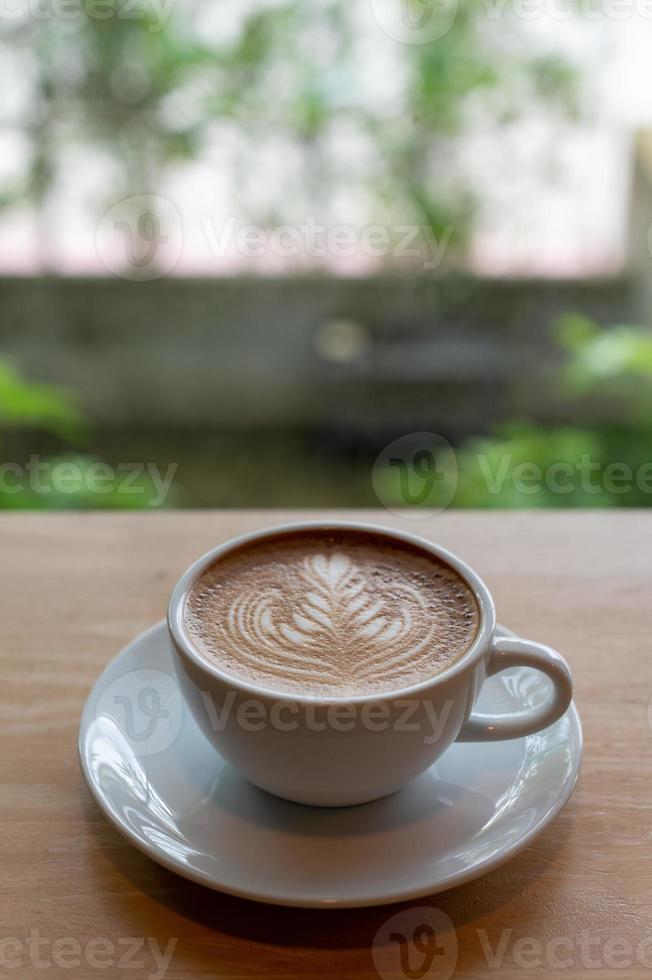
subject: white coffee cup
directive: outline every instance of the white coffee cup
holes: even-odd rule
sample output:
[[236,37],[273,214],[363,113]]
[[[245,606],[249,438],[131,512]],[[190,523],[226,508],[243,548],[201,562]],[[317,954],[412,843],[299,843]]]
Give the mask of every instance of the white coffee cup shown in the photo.
[[[335,806],[365,803],[399,789],[430,766],[453,742],[509,739],[530,735],[552,724],[568,709],[572,695],[572,678],[567,664],[557,652],[545,645],[525,639],[495,636],[496,617],[493,599],[480,577],[456,556],[429,541],[397,530],[356,522],[322,521],[297,523],[254,532],[232,540],[208,552],[183,574],[171,594],[168,610],[168,627],[179,681],[187,705],[203,733],[221,755],[255,785],[278,796],[304,804]],[[204,569],[237,547],[304,530],[329,532],[338,528],[366,530],[386,539],[405,541],[449,564],[460,574],[475,595],[481,613],[477,637],[463,656],[425,681],[388,693],[321,697],[278,693],[228,674],[198,651],[184,625],[184,607],[191,586]],[[553,684],[546,704],[511,716],[474,715],[473,704],[486,677],[513,666],[528,666],[545,673]]]

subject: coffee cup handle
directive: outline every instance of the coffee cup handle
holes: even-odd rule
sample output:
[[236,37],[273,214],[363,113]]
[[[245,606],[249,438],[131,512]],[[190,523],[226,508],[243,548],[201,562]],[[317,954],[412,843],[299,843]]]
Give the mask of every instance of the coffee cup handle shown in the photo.
[[569,667],[560,654],[553,649],[541,643],[515,637],[494,637],[487,665],[487,677],[514,666],[529,667],[540,671],[549,677],[554,687],[546,703],[530,711],[526,710],[515,715],[494,716],[473,712],[460,731],[457,741],[484,741],[503,740],[522,737],[533,734],[547,727],[559,719],[569,707],[572,697],[572,679]]

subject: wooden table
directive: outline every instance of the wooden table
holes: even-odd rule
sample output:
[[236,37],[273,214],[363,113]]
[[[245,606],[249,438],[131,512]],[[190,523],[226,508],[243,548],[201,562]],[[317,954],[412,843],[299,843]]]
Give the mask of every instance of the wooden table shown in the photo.
[[[169,589],[185,566],[208,547],[239,532],[305,515],[262,511],[8,516],[0,517],[2,664],[0,975],[20,977],[160,976],[151,949],[171,951],[166,977],[376,977],[369,946],[380,925],[401,906],[349,911],[306,911],[266,907],[205,890],[154,864],[124,841],[104,819],[83,784],[76,756],[77,725],[85,698],[102,667],[136,633],[163,615]],[[558,647],[571,662],[585,735],[585,761],[578,789],[556,821],[521,855],[485,877],[451,891],[401,907],[434,906],[449,915],[457,932],[459,953],[455,976],[570,977],[599,970],[600,978],[648,975],[652,966],[652,665],[650,640],[652,513],[450,513],[431,519],[401,521],[382,511],[356,515],[407,528],[444,543],[475,566],[495,593],[500,619],[511,627]],[[485,952],[502,944],[502,966],[491,965]],[[572,963],[567,970],[554,970],[550,956]]]

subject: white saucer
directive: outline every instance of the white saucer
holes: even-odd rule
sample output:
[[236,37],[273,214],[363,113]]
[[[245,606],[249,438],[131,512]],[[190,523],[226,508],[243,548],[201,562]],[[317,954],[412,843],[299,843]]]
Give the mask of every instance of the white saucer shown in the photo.
[[[350,808],[322,809],[285,802],[252,786],[214,752],[184,709],[178,690],[163,622],[141,634],[111,662],[95,684],[82,715],[79,743],[81,766],[89,788],[107,817],[129,841],[160,864],[208,887],[263,902],[304,907],[352,907],[395,902],[441,891],[486,873],[524,848],[557,814],[575,787],[581,761],[582,733],[575,705],[555,724],[537,735],[505,742],[454,744],[432,768],[400,792],[375,802]],[[537,672],[518,667],[487,680],[478,705],[480,711],[511,711],[533,706],[546,697],[548,681]]]

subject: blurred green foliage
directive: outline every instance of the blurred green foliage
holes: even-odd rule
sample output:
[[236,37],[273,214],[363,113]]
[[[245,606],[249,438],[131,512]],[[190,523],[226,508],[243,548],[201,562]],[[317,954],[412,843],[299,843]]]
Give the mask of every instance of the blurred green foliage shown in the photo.
[[643,507],[652,505],[652,331],[645,326],[619,325],[603,328],[581,315],[567,315],[556,323],[556,338],[567,356],[553,381],[571,400],[590,397],[614,403],[616,424],[580,428],[570,425],[549,430],[523,420],[504,427],[494,438],[472,439],[458,452],[459,478],[454,507],[565,507],[610,506]]
[[[460,138],[467,131],[471,117],[497,128],[532,108],[568,111],[576,107],[575,75],[566,61],[529,44],[517,17],[494,23],[479,0],[459,0],[453,24],[436,43],[400,44],[385,35],[373,18],[372,4],[352,4],[339,0],[281,0],[214,11],[202,0],[156,5],[144,0],[128,5],[122,0],[81,0],[79,16],[6,20],[3,44],[8,52],[26,54],[32,104],[18,121],[30,156],[24,179],[0,188],[3,204],[32,199],[41,211],[44,224],[62,172],[77,147],[90,148],[103,174],[107,200],[91,203],[97,211],[128,195],[159,193],[171,163],[195,159],[208,149],[212,166],[233,168],[232,189],[253,221],[274,221],[278,215],[257,213],[246,179],[266,166],[265,152],[285,161],[299,156],[307,200],[314,209],[343,193],[372,204],[372,215],[392,214],[430,226],[438,236],[453,226],[451,245],[463,245],[474,208],[473,191],[460,166]],[[382,49],[388,58],[367,77],[363,67]],[[389,78],[397,82],[385,98],[372,91]],[[358,165],[341,150],[344,144],[359,146]],[[278,204],[287,220],[292,202],[285,196]],[[293,198],[302,190],[294,183]]]
[[[0,509],[24,510],[104,508],[132,509],[152,506],[152,501],[157,499],[157,493],[148,475],[143,474],[131,482],[121,473],[93,458],[76,452],[45,458],[32,455],[22,463],[2,459],[2,436],[15,429],[40,430],[74,446],[85,443],[89,435],[89,423],[76,405],[73,395],[66,389],[27,380],[7,361],[0,359]],[[95,471],[101,465],[107,474],[101,481]]]
[[560,373],[560,382],[566,391],[575,396],[597,393],[604,398],[616,399],[620,405],[624,420],[634,425],[640,424],[652,426],[652,331],[646,327],[622,325],[601,329],[592,321],[580,315],[561,317],[556,330],[558,343],[571,355]]
[[[339,0],[271,0],[211,15],[205,0],[158,6],[143,0],[127,6],[123,0],[81,0],[81,16],[6,18],[1,46],[14,58],[27,96],[18,123],[27,159],[20,178],[0,185],[0,206],[34,202],[47,239],[48,214],[60,191],[62,173],[77,163],[76,150],[91,151],[106,198],[88,202],[98,215],[122,196],[160,193],[173,165],[197,160],[205,153],[214,169],[233,168],[232,189],[251,221],[274,223],[287,220],[293,199],[302,193],[314,210],[339,198],[366,202],[374,219],[392,216],[429,226],[438,238],[453,227],[450,255],[464,249],[478,204],[463,168],[463,142],[472,121],[495,134],[532,109],[566,114],[577,110],[576,76],[566,59],[531,48],[519,18],[492,20],[479,0],[460,0],[450,29],[434,43],[400,44],[385,37],[371,16],[371,4],[352,4]],[[569,493],[524,493],[513,486],[513,469],[526,462],[545,469],[561,460],[578,467],[587,454],[604,468],[613,460],[644,460],[652,424],[650,385],[652,349],[643,329],[624,326],[605,331],[577,316],[559,324],[559,339],[569,357],[557,380],[573,398],[597,393],[623,401],[624,430],[583,430],[570,426],[550,433],[525,422],[508,426],[493,439],[473,440],[460,449],[456,506],[556,506],[636,503],[636,494],[587,490],[578,476]],[[28,382],[0,360],[0,428],[40,428],[78,448],[86,425],[67,392]],[[0,507],[147,506],[148,493],[109,490],[104,494],[59,491],[63,467],[72,463],[84,474],[95,462],[78,452],[51,461],[48,492],[0,492]],[[266,152],[282,162],[299,157],[303,187],[291,181],[292,193],[264,206],[250,191],[249,176],[266,168]],[[388,95],[370,90],[364,67],[381,47],[389,54],[385,76],[400,80]],[[499,491],[489,494],[480,456],[494,474],[509,460]],[[374,82],[382,88],[384,74],[379,69]],[[358,147],[354,158],[341,147]]]
[[67,390],[50,385],[36,383],[25,380],[10,363],[0,360],[0,430],[10,428],[41,428],[58,436],[74,441],[83,435],[87,427],[87,422],[75,403],[73,396]]
[[[563,394],[570,408],[584,398],[591,398],[593,416],[616,419],[614,423],[578,426],[572,423],[549,429],[528,420],[516,420],[500,428],[494,435],[470,438],[449,459],[435,443],[423,447],[424,466],[420,466],[416,456],[375,474],[375,486],[380,488],[383,502],[398,507],[420,504],[424,507],[495,508],[644,507],[652,506],[652,331],[647,327],[624,325],[603,328],[581,315],[567,315],[554,324],[557,341],[565,356],[550,380],[558,395]],[[410,493],[422,501],[406,499],[405,468],[409,468]]]

